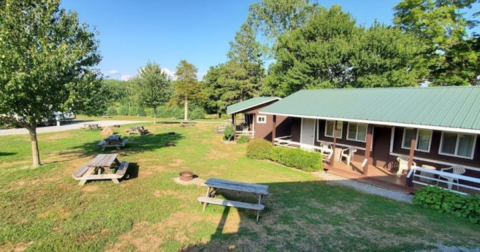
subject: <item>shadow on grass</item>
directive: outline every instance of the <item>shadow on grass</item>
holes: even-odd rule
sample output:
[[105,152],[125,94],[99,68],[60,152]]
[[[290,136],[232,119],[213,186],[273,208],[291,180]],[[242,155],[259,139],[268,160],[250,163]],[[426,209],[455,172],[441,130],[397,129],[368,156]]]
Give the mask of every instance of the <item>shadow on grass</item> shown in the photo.
[[[295,182],[263,183],[269,186],[269,195],[264,203],[265,207],[258,222],[255,221],[256,212],[252,210],[240,209],[209,204],[202,213],[202,205],[198,204],[197,214],[203,216],[205,223],[211,224],[212,218],[216,219],[215,229],[209,229],[211,233],[204,237],[205,241],[191,243],[182,247],[179,251],[344,251],[411,251],[429,248],[423,237],[439,234],[443,228],[452,228],[454,234],[464,232],[471,234],[476,233],[476,226],[464,219],[408,204],[373,195],[364,194],[353,189],[323,181],[310,181],[306,182]],[[217,194],[226,199],[256,204],[258,199],[250,193],[237,193],[219,189]],[[461,245],[469,239],[458,235],[443,242]],[[374,232],[375,236],[359,236],[350,230],[363,230],[367,235]],[[396,243],[381,242],[389,239],[391,234],[399,238]],[[405,221],[405,213],[409,213],[409,221]],[[199,190],[198,195],[203,195],[203,190]],[[335,229],[324,228],[333,226]],[[424,231],[427,226],[429,231]],[[479,238],[474,242],[480,242]]]
[[16,154],[18,153],[10,152],[0,152],[0,157],[3,156],[11,156]]
[[147,152],[163,148],[166,148],[174,146],[178,143],[178,141],[185,137],[181,134],[173,132],[158,134],[153,134],[138,136],[125,136],[121,139],[128,139],[128,143],[118,151],[116,148],[106,148],[103,151],[97,144],[102,140],[96,140],[91,142],[87,142],[77,146],[72,147],[72,149],[82,149],[80,156],[81,157],[89,156],[93,154],[97,154],[120,153],[126,155],[137,153]]
[[124,180],[125,178],[129,179],[133,179],[138,178],[139,173],[140,169],[139,165],[136,163],[129,163],[129,164],[128,168],[126,172],[126,177],[125,175]]

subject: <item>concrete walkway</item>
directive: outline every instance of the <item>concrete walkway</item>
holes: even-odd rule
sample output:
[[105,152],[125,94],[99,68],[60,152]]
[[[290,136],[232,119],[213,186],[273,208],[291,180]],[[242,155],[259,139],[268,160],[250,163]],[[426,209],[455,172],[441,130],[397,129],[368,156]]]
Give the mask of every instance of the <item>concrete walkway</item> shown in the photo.
[[[103,121],[73,121],[60,126],[55,126],[37,127],[37,133],[43,133],[58,132],[79,129],[86,123],[93,123],[98,124],[102,127],[117,125],[132,124],[141,123],[145,123],[145,121],[120,121],[107,120]],[[4,129],[0,130],[0,136],[11,135],[29,134],[27,130],[23,128],[16,129]]]

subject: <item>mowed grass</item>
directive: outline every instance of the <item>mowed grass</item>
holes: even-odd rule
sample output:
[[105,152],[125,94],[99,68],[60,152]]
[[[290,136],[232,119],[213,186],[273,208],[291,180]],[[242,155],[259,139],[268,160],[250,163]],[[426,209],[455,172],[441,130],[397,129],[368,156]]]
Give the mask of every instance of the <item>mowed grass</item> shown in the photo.
[[[99,153],[118,153],[114,150],[100,151],[96,145],[103,138],[98,131],[77,130],[39,135],[43,167],[31,169],[30,143],[27,135],[0,137],[0,251],[203,251],[223,251],[228,250],[255,251],[406,251],[436,248],[434,244],[480,248],[480,225],[474,225],[465,220],[376,196],[363,194],[354,190],[323,181],[308,173],[284,167],[271,162],[251,160],[245,157],[246,145],[223,144],[220,135],[213,134],[215,124],[200,124],[183,128],[176,124],[143,124],[152,134],[145,136],[127,136],[130,140],[126,148],[118,152],[120,160],[130,161],[129,178],[117,185],[105,180],[89,182],[81,188],[70,174]],[[196,198],[205,194],[207,188],[197,185],[179,185],[174,180],[182,170],[192,170],[203,180],[213,177],[269,185],[270,194],[265,203],[266,207],[259,222],[255,222],[255,211],[209,205],[204,213]],[[255,201],[254,196],[229,193],[220,197]],[[124,135],[130,124],[114,130]],[[176,147],[164,147],[168,142],[174,142]],[[174,137],[169,132],[177,132]]]

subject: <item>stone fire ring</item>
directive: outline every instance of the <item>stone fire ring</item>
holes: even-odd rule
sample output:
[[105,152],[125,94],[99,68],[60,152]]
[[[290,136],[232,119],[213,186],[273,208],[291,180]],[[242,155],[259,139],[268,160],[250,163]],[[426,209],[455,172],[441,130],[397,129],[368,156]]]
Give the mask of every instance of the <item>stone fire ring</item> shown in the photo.
[[191,181],[193,179],[194,175],[194,173],[190,171],[183,171],[179,173],[179,176],[182,181]]

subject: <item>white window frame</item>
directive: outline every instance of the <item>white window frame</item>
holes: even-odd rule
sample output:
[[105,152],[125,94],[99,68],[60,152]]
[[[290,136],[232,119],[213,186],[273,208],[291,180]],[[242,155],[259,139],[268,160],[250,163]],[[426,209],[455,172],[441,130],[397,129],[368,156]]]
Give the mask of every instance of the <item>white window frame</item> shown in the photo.
[[[430,132],[428,148],[427,150],[418,149],[418,136],[421,129],[417,129],[416,134],[417,146],[415,147],[415,151],[426,152],[426,153],[430,153],[432,139],[432,135],[433,131],[431,130],[427,130]],[[405,142],[406,130],[408,129],[412,129],[413,131],[413,128],[404,128],[403,133],[402,139],[402,143],[401,148],[403,149],[410,150],[410,146],[406,147],[404,146]]]
[[[263,115],[257,115],[257,123],[262,124],[266,124],[267,122],[267,116]],[[262,118],[263,120],[263,121],[261,120]]]
[[[442,148],[444,139],[444,132],[442,131],[439,149],[438,150],[438,154],[446,156],[450,156],[460,158],[473,160],[474,157],[476,144],[477,136],[476,134],[467,134],[463,133],[449,132],[450,133],[455,133],[457,136],[455,150],[454,154],[446,153],[442,152]],[[456,154],[458,151],[459,140],[460,134],[474,136],[472,153],[470,157],[462,156]]]
[[[326,137],[333,138],[333,132],[334,131],[336,130],[335,127],[335,125],[339,123],[338,121],[328,120],[326,120],[324,126],[325,124],[324,135]],[[334,123],[334,127],[333,128],[332,135],[327,135],[327,124],[328,122],[332,122]],[[340,131],[339,136],[337,134],[336,138],[338,139],[342,139],[343,131],[343,123],[341,120],[340,123],[342,123],[342,127]],[[320,124],[318,123],[317,125],[319,126]],[[319,128],[318,126],[318,130],[319,132]],[[320,136],[320,134],[317,135]]]
[[[365,143],[366,141],[368,129],[368,124],[359,123],[355,123],[349,122],[348,125],[347,130],[347,134],[346,139],[352,141],[361,142]],[[351,124],[361,125],[365,125],[365,140],[360,140],[349,138],[349,134],[350,130],[349,129]],[[355,138],[356,137],[358,136],[358,129],[359,129],[357,126]],[[373,137],[372,139],[372,145],[373,143]]]

